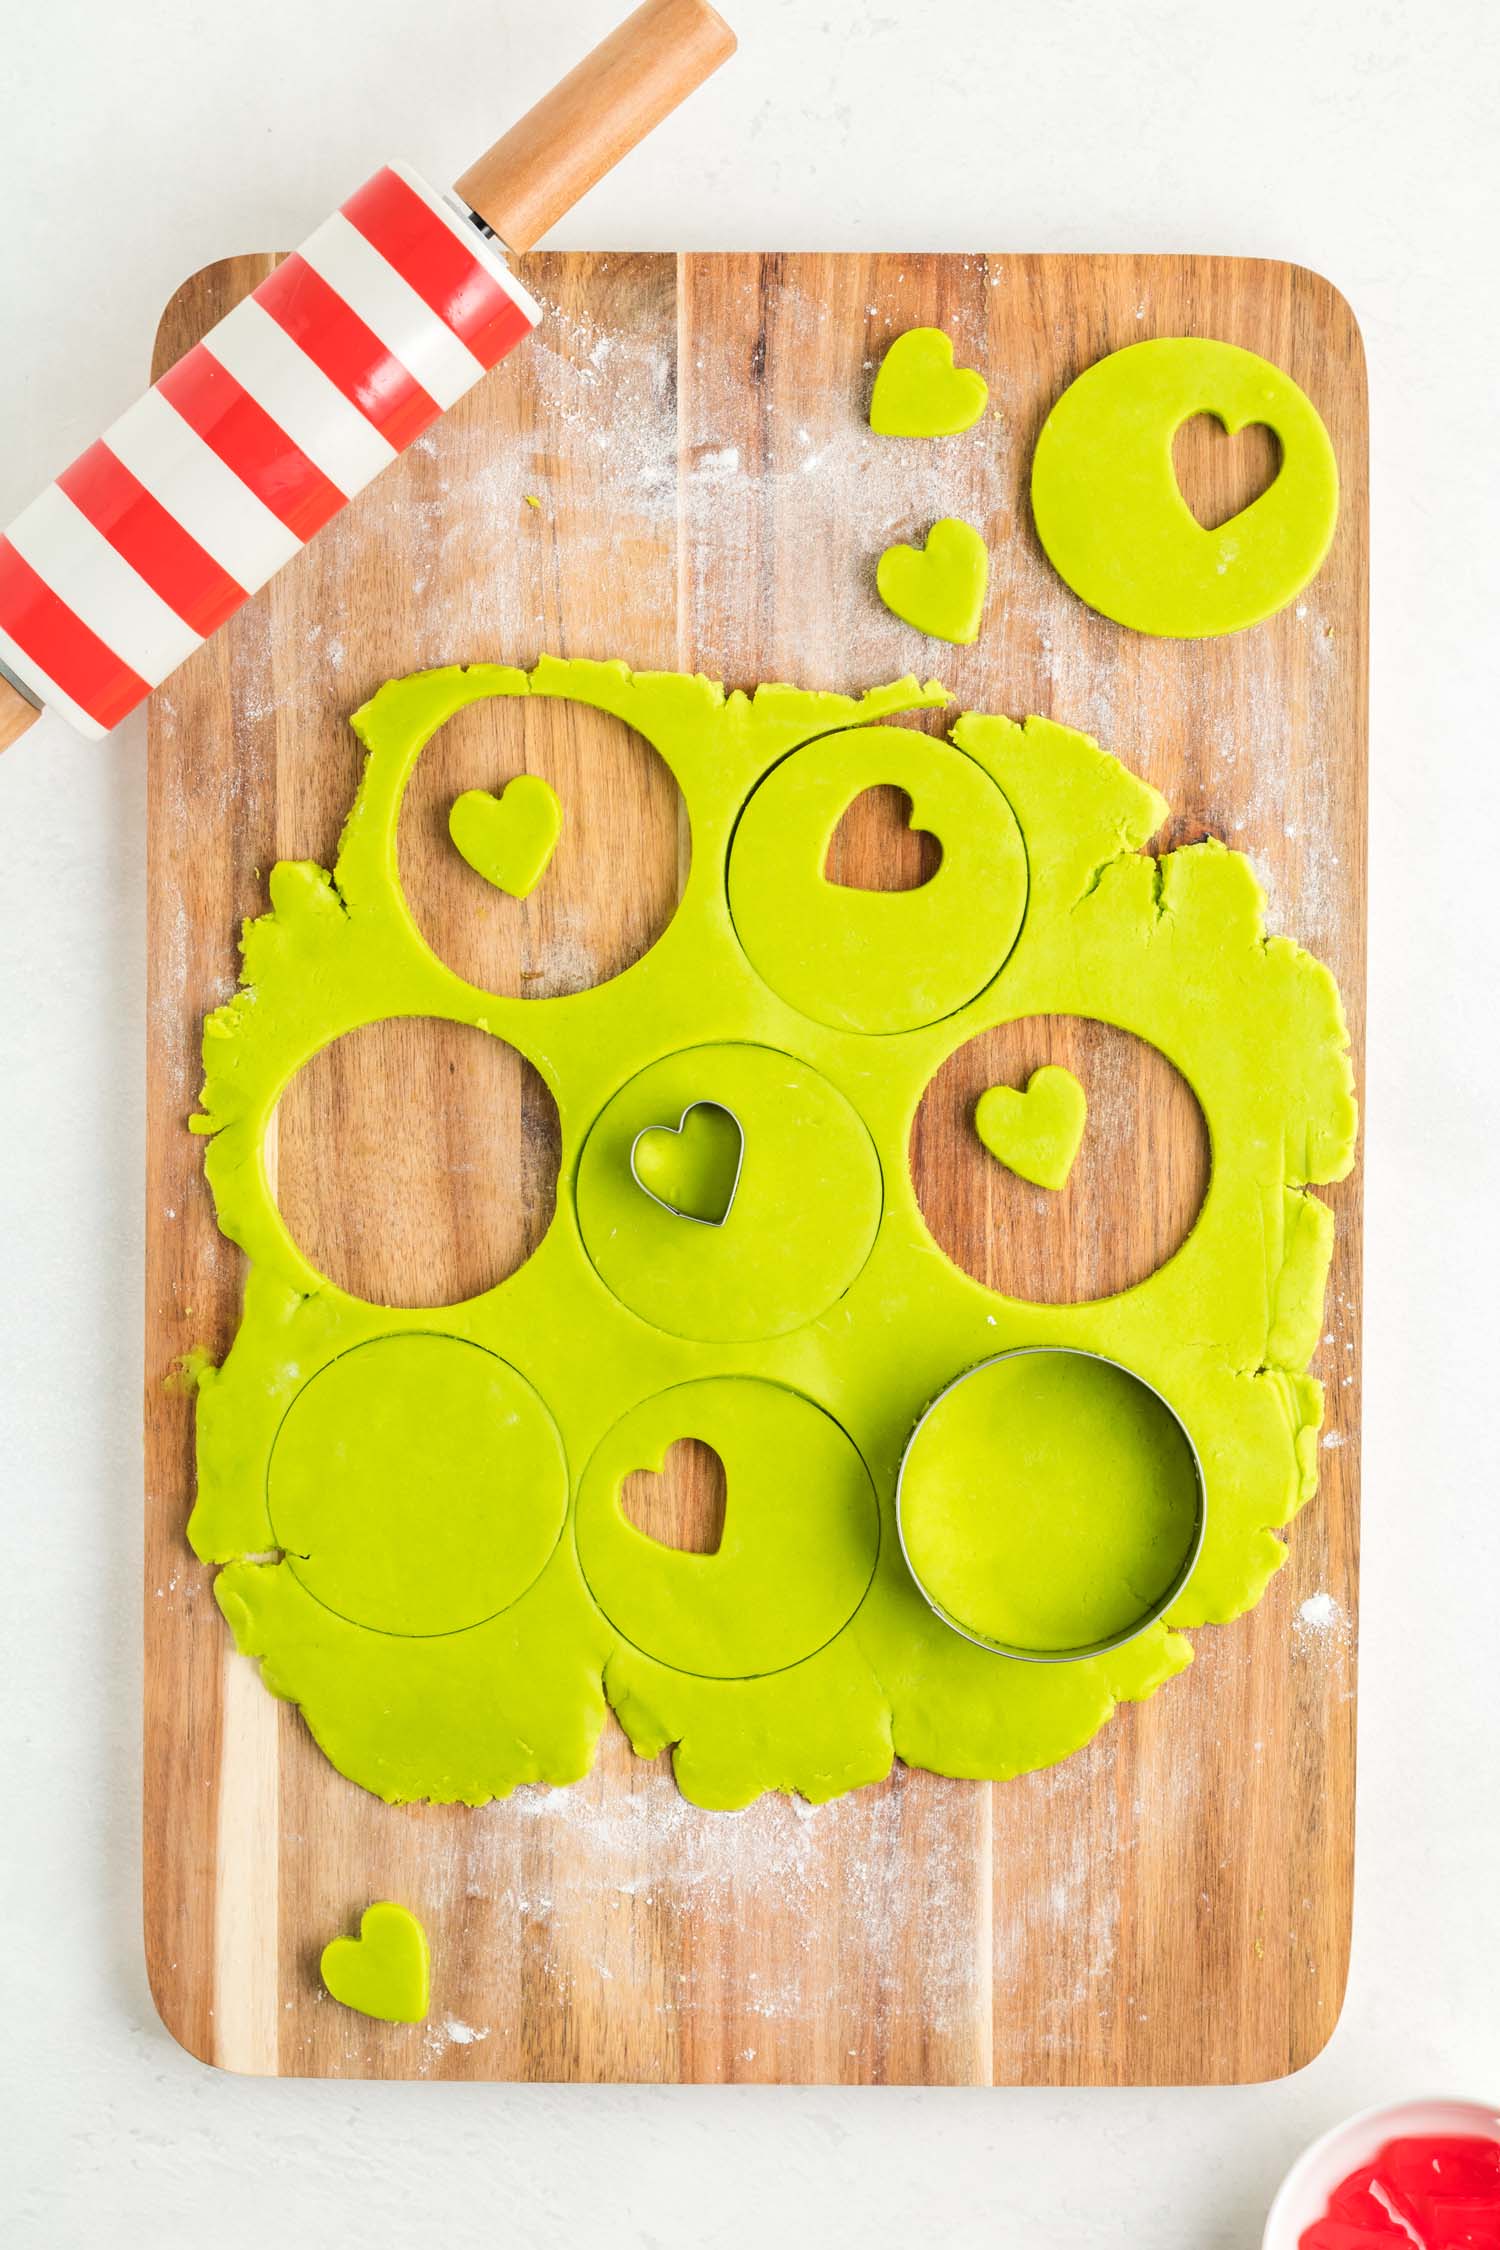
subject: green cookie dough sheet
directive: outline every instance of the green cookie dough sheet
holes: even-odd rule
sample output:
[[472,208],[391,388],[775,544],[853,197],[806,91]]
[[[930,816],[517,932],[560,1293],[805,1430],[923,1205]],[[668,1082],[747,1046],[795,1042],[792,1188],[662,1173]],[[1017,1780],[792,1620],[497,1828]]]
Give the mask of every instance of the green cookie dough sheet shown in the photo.
[[[293,861],[271,871],[269,913],[245,925],[243,990],[206,1020],[201,1129],[220,1226],[250,1258],[241,1326],[222,1365],[199,1375],[197,1500],[189,1531],[237,1640],[343,1773],[386,1799],[483,1802],[525,1783],[568,1784],[589,1770],[608,1704],[643,1757],[671,1746],[679,1787],[701,1806],[736,1808],[773,1789],[822,1800],[882,1777],[896,1758],[952,1776],[1004,1777],[1063,1758],[1190,1662],[1184,1628],[1230,1620],[1254,1604],[1285,1554],[1278,1532],[1315,1489],[1321,1388],[1305,1371],[1320,1333],[1333,1218],[1311,1189],[1348,1172],[1356,1130],[1344,1022],[1333,978],[1294,943],[1264,934],[1262,895],[1249,863],[1212,840],[1154,859],[1141,853],[1168,807],[1090,739],[1047,721],[964,714],[945,741],[883,722],[948,698],[909,679],[856,700],[776,686],[728,696],[706,679],[544,659],[534,671],[455,667],[390,683],[353,720],[370,754],[333,871]],[[1109,1654],[1062,1664],[1021,1664],[972,1645],[937,1619],[906,1572],[893,1519],[897,1466],[921,1410],[967,1368],[1017,1346],[1056,1343],[1113,1358],[1159,1391],[1191,1433],[1206,1474],[1207,1539],[1169,1617]],[[686,798],[692,862],[676,917],[649,953],[602,987],[546,1000],[478,990],[434,957],[408,910],[396,872],[400,802],[422,748],[454,713],[486,697],[569,698],[618,716],[656,748]],[[905,1156],[919,1099],[948,1057],[996,1024],[1053,1013],[1105,1020],[1157,1045],[1194,1088],[1212,1135],[1212,1182],[1186,1243],[1143,1283],[1110,1300],[1057,1306],[998,1296],[951,1265],[922,1221]],[[525,1055],[557,1101],[563,1145],[556,1213],[534,1255],[490,1292],[440,1310],[392,1310],[348,1297],[311,1267],[281,1222],[264,1163],[265,1134],[288,1081],[323,1046],[395,1015],[472,1024]],[[848,891],[822,878],[827,841],[861,790],[894,777],[943,848],[938,878],[910,895]],[[743,1128],[743,1169],[721,1224],[675,1215],[629,1177],[634,1135],[679,1127],[693,1102],[723,1104]],[[685,1436],[713,1444],[726,1466],[727,1520],[716,1554],[685,1554],[646,1538],[620,1508],[621,1485]],[[1067,1616],[1066,1588],[1028,1614]]]

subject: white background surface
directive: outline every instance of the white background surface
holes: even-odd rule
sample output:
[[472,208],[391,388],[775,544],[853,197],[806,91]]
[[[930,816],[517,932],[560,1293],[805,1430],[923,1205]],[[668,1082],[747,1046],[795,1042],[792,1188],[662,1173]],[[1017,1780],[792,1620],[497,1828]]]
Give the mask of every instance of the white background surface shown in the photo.
[[[1500,1587],[1497,1481],[1497,790],[1498,13],[1490,0],[1264,0],[1258,11],[1201,0],[724,0],[744,42],[740,60],[565,224],[557,243],[607,247],[882,247],[1226,251],[1289,257],[1326,271],[1353,301],[1370,351],[1374,452],[1374,691],[1368,1338],[1358,1883],[1353,1971],[1341,2028],[1300,2077],[1265,2089],[1108,2093],[615,2090],[246,2082],[214,2074],[179,2053],[154,2019],[138,1944],[139,1592],[142,1235],[143,727],[85,748],[49,719],[0,761],[0,1452],[9,1596],[0,1643],[0,1737],[8,1786],[0,1858],[0,2066],[8,2077],[0,2235],[18,2250],[507,2244],[710,2250],[757,2243],[1253,2250],[1275,2181],[1304,2140],[1350,2109],[1410,2092],[1500,2097],[1500,1763],[1494,1714]],[[0,166],[0,525],[136,395],[162,302],[202,262],[300,239],[387,153],[445,181],[611,24],[617,0],[261,0],[241,13],[188,0],[54,0],[8,11]]]

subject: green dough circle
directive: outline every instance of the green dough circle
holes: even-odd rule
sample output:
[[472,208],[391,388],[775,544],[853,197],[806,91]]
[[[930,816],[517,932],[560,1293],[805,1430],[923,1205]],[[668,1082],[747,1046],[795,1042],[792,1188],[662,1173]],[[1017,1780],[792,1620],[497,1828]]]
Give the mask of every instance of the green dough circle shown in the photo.
[[[1290,602],[1320,568],[1334,534],[1339,496],[1337,463],[1324,423],[1302,389],[1278,367],[1239,346],[1204,338],[1159,338],[1129,346],[1093,364],[1062,394],[1043,427],[1033,458],[1031,493],[1037,533],[1056,571],[1086,604],[1122,625],[1155,636],[1193,638],[1232,633],[1262,621]],[[1180,492],[1173,464],[1173,441],[1184,423],[1204,412],[1216,417],[1230,436],[1255,423],[1269,427],[1280,441],[1283,459],[1274,481],[1246,509],[1209,531],[1198,522]]]
[[[608,1102],[590,1131],[580,1159],[576,1191],[579,1227],[588,1255],[610,1291],[641,1318],[673,1335],[704,1341],[748,1341],[782,1335],[811,1321],[844,1294],[859,1274],[875,1241],[883,1204],[882,1170],[869,1131],[846,1099],[812,1067],[774,1049],[725,1043],[689,1048],[663,1058],[635,1076]],[[743,1160],[733,1202],[722,1225],[706,1225],[668,1210],[632,1178],[629,1153],[638,1135],[651,1128],[676,1128],[691,1106],[708,1102],[730,1111],[743,1132]]]
[[318,1601],[352,1623],[397,1636],[431,1636],[463,1631],[505,1610],[533,1585],[556,1545],[567,1512],[568,1474],[560,1435],[538,1394],[507,1362],[482,1347],[447,1335],[409,1333],[366,1341],[333,1360],[298,1393],[277,1431],[268,1468],[268,1507],[276,1540],[296,1577]]
[[[617,1631],[644,1653],[682,1673],[717,1679],[752,1678],[787,1669],[824,1648],[854,1615],[872,1580],[879,1551],[879,1517],[873,1485],[858,1450],[833,1418],[793,1391],[761,1380],[726,1377],[690,1382],[650,1398],[622,1418],[602,1441],[584,1471],[577,1504],[576,1535],[580,1563],[594,1597]],[[727,1503],[723,1541],[713,1555],[678,1551],[651,1538],[628,1521],[619,1502],[625,1479],[639,1469],[660,1472],[668,1448],[685,1437],[711,1445],[725,1468]]]
[[[778,994],[807,1017],[836,1029],[882,1034],[908,1031],[951,1015],[995,979],[1016,941],[1027,905],[1026,851],[1010,804],[990,776],[965,752],[908,729],[876,726],[828,734],[781,761],[755,791],[738,825],[729,862],[729,900],[738,937],[755,969]],[[847,809],[864,791],[879,785],[899,787],[912,802],[911,827],[935,834],[943,850],[939,870],[919,888],[902,891],[867,891],[831,883],[823,873],[830,843]]]
[[1152,1388],[1110,1360],[1069,1350],[1022,1350],[982,1363],[941,1393],[917,1425],[903,1461],[898,1502],[902,1543],[913,1573],[935,1606],[975,1638],[1019,1654],[1055,1658],[1118,1643],[1159,1615],[1192,1564],[1201,1528],[1198,1473],[1191,1444],[1176,1415]]

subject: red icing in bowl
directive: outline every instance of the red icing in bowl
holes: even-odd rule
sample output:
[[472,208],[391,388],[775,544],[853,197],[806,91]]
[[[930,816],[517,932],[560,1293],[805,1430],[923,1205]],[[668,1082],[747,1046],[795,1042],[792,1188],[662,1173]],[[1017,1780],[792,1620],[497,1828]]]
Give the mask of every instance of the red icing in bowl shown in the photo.
[[1351,2173],[1332,2193],[1326,2214],[1302,2232],[1299,2250],[1415,2250],[1500,2250],[1500,2142],[1478,2136],[1425,2136],[1390,2139],[1372,2162]]

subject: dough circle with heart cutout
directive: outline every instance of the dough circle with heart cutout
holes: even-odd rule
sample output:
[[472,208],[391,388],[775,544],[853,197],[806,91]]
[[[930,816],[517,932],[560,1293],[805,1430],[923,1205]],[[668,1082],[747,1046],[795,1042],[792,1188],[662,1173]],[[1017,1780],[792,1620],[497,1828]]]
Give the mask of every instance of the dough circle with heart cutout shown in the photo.
[[[584,1470],[577,1506],[576,1537],[581,1567],[597,1602],[617,1631],[644,1653],[676,1670],[708,1678],[743,1679],[787,1669],[824,1648],[860,1606],[874,1573],[879,1549],[879,1516],[874,1490],[860,1453],[840,1425],[809,1400],[777,1384],[743,1377],[716,1377],[677,1386],[637,1405],[606,1434]],[[625,1479],[638,1470],[659,1471],[669,1447],[686,1437],[711,1445],[724,1466],[727,1498],[723,1538],[715,1554],[683,1552],[650,1538],[627,1519],[620,1502]]]
[[[870,1132],[847,1100],[813,1067],[781,1051],[752,1044],[724,1043],[683,1049],[648,1066],[611,1097],[590,1131],[579,1162],[576,1194],[579,1226],[588,1256],[610,1291],[644,1320],[674,1335],[702,1341],[748,1341],[785,1334],[818,1317],[852,1285],[874,1245],[883,1206],[883,1178]],[[739,1124],[744,1150],[731,1204],[721,1224],[702,1223],[666,1206],[691,1204],[694,1182],[686,1173],[679,1194],[661,1162],[688,1111],[716,1104]],[[657,1146],[649,1193],[631,1172],[631,1148],[648,1132]],[[689,1134],[678,1142],[685,1168],[697,1158]]]
[[266,1496],[275,1537],[294,1575],[316,1600],[352,1623],[404,1638],[442,1635],[478,1625],[516,1602],[539,1576],[557,1543],[567,1509],[568,1473],[560,1434],[538,1393],[508,1362],[480,1346],[449,1335],[414,1332],[382,1337],[355,1346],[320,1370],[297,1394],[282,1421],[270,1455]]
[[[1036,531],[1056,571],[1085,604],[1120,624],[1156,637],[1199,638],[1231,633],[1255,625],[1289,603],[1319,570],[1332,540],[1338,512],[1338,469],[1331,441],[1316,408],[1290,375],[1250,351],[1212,338],[1152,338],[1112,353],[1085,370],[1059,398],[1042,429],[1033,458],[1031,492]],[[1181,493],[1173,462],[1173,442],[1183,425],[1202,413],[1214,416],[1229,434],[1262,424],[1281,442],[1282,467],[1250,506],[1210,530],[1198,522]]]
[[[1028,880],[1025,847],[1009,801],[989,774],[962,750],[908,728],[872,726],[830,733],[794,752],[773,768],[751,798],[738,824],[729,862],[729,901],[739,941],[763,981],[801,1013],[835,1029],[877,1034],[905,1032],[953,1014],[998,976],[1016,940],[1026,911]],[[936,836],[943,858],[931,879],[909,890],[865,890],[831,882],[824,871],[834,833],[855,799],[878,785],[902,790],[911,803],[910,827]]]

